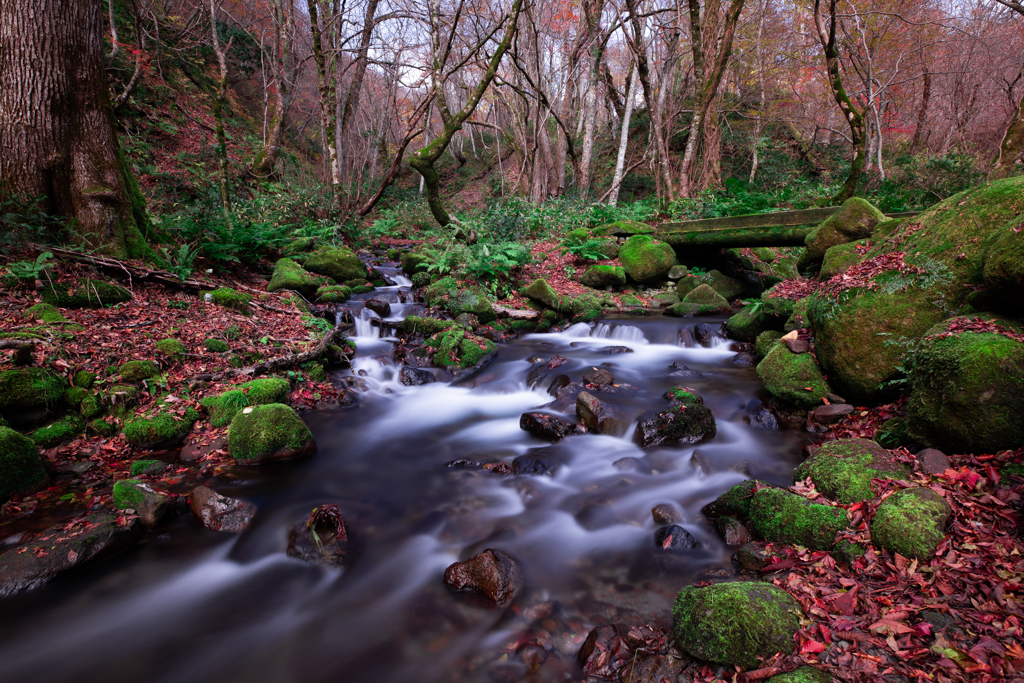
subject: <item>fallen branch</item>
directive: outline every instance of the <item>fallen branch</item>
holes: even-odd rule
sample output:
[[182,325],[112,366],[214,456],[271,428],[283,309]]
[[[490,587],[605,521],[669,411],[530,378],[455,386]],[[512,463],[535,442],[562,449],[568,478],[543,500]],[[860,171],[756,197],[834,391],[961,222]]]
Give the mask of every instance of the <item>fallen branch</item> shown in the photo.
[[14,349],[15,352],[13,360],[16,365],[30,365],[33,361],[32,354],[36,345],[41,342],[37,340],[21,340],[5,339],[0,341],[0,350]]
[[340,328],[332,328],[318,344],[308,351],[265,361],[249,367],[224,371],[219,373],[208,373],[196,375],[188,378],[188,382],[207,381],[217,381],[228,378],[242,376],[253,376],[265,374],[304,363],[322,356],[328,348],[342,332]]
[[[103,256],[89,255],[61,248],[47,246],[46,250],[61,258],[93,265],[103,269],[126,272],[132,278],[136,278],[143,281],[152,282],[176,289],[193,292],[197,292],[204,289],[212,289],[216,287],[211,284],[189,279],[182,280],[175,274],[142,266],[137,266],[109,257]],[[43,247],[33,245],[42,251]]]

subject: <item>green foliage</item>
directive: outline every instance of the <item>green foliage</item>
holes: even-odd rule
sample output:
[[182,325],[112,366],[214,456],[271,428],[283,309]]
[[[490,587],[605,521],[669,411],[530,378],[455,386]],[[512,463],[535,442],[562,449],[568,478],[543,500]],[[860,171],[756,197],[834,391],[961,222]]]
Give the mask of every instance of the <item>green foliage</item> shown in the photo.
[[192,246],[186,242],[179,245],[178,249],[173,251],[165,247],[160,247],[160,251],[168,265],[168,270],[183,281],[190,277],[194,269],[194,263],[200,251],[200,245]]
[[530,262],[530,249],[519,242],[506,242],[484,243],[479,242],[470,248],[470,257],[466,267],[466,273],[469,277],[481,281],[487,281],[506,277],[513,269],[518,268]]
[[44,194],[33,198],[15,197],[0,197],[0,253],[5,253],[28,242],[48,243],[52,241],[60,232],[63,227],[63,218],[46,213],[42,208],[46,198]]
[[307,315],[303,315],[302,318],[303,325],[308,329],[320,335],[325,335],[330,332],[333,327],[328,321],[322,318]]
[[573,231],[560,241],[560,245],[566,253],[572,254],[577,257],[588,260],[599,261],[604,260],[608,257],[600,250],[606,240],[591,238]]
[[7,271],[20,280],[35,280],[40,278],[49,260],[53,258],[53,254],[48,251],[40,254],[34,262],[26,261],[10,262],[7,266]]

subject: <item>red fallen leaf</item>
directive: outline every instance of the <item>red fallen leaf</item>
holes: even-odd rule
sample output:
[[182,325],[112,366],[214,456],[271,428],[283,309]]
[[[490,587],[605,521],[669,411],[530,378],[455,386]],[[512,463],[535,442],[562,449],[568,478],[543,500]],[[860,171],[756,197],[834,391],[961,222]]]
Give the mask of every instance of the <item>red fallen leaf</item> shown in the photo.
[[778,562],[768,565],[761,569],[761,573],[767,573],[785,570],[793,568],[799,565],[800,561],[795,558],[787,558]]
[[800,654],[819,653],[824,652],[826,648],[826,645],[820,642],[813,640],[807,640],[800,649]]
[[68,561],[72,563],[76,562],[78,558],[78,554],[75,550],[71,549],[68,552]]
[[558,367],[568,362],[568,359],[565,358],[558,355],[554,355],[549,361],[547,365],[548,369],[553,369]]

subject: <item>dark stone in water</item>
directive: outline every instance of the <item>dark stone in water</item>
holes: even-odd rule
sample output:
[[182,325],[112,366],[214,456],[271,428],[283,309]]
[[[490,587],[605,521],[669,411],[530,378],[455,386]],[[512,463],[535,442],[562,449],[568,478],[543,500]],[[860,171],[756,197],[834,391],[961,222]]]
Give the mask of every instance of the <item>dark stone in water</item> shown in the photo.
[[689,368],[685,365],[675,362],[668,368],[673,371],[669,373],[669,377],[680,378],[700,378],[704,375],[696,371]]
[[207,487],[200,486],[193,490],[189,497],[189,506],[195,519],[205,527],[214,531],[237,532],[244,531],[250,523],[257,510],[256,505],[250,502],[226,497],[219,494]]
[[696,448],[691,456],[691,464],[706,475],[713,473],[715,469],[708,454]]
[[329,504],[316,507],[305,520],[290,528],[287,555],[312,563],[338,567],[344,566],[349,558],[350,548],[348,533],[340,511],[336,505]]
[[391,306],[389,302],[381,298],[371,298],[365,302],[365,307],[377,314],[382,318],[389,317],[391,314]]
[[560,390],[566,388],[572,383],[569,375],[561,374],[552,379],[547,389],[547,393],[553,396],[557,396]]
[[680,526],[676,525],[670,525],[657,530],[655,534],[655,544],[660,550],[669,551],[686,551],[698,548],[701,544],[687,530]]
[[752,427],[771,430],[777,430],[779,427],[777,419],[773,412],[762,402],[755,398],[746,404],[747,418]]
[[532,475],[544,475],[553,476],[555,470],[558,465],[550,463],[538,456],[528,453],[517,457],[513,460],[512,467],[513,474],[517,476]]
[[627,456],[619,459],[612,463],[615,468],[621,471],[636,471],[644,473],[650,473],[652,470],[650,466],[642,460],[634,457]]
[[466,459],[457,459],[447,462],[445,465],[446,468],[477,468],[481,467],[482,463]]
[[731,517],[721,517],[715,520],[715,528],[727,546],[735,547],[744,545],[754,539],[754,535],[743,523],[736,519]]
[[407,366],[403,366],[399,376],[401,383],[406,386],[419,386],[435,382],[436,380],[435,376],[427,370]]
[[759,542],[748,542],[741,546],[736,552],[734,557],[742,568],[747,571],[754,572],[760,572],[760,570],[769,565],[771,561],[771,555],[766,551],[763,543]]
[[556,442],[568,436],[583,434],[587,431],[579,424],[554,416],[538,412],[522,413],[520,421],[520,428],[539,438],[552,442]]
[[698,443],[712,439],[718,433],[713,415],[709,409],[697,403],[675,406],[652,417],[640,421],[634,433],[633,441],[643,448],[648,448],[661,445],[670,445],[688,443]]
[[576,520],[584,529],[591,530],[596,530],[612,524],[616,521],[616,514],[613,506],[605,502],[586,503],[574,516]]
[[635,351],[629,347],[623,346],[613,346],[602,349],[602,353],[610,355],[616,354],[627,353],[632,353]]
[[624,426],[623,421],[615,410],[589,392],[582,391],[577,395],[576,408],[577,414],[586,426],[589,431],[604,434],[617,434]]
[[602,368],[593,367],[582,374],[582,378],[585,383],[600,386],[613,384],[614,380],[613,375],[608,371]]
[[707,323],[701,323],[694,327],[694,339],[703,347],[710,347],[715,336],[713,327]]
[[652,509],[652,516],[655,523],[661,525],[669,525],[681,523],[684,519],[682,512],[679,507],[673,504],[659,504]]
[[447,568],[444,575],[444,580],[449,589],[459,592],[470,592],[495,604],[503,607],[512,602],[522,587],[523,581],[519,566],[513,559],[497,550],[487,549],[481,553],[463,562],[456,562]]
[[745,352],[739,352],[731,360],[731,365],[738,367],[753,367],[757,365],[757,360],[752,354]]
[[628,664],[631,654],[629,647],[619,634],[618,628],[614,625],[603,625],[592,630],[583,644],[577,654],[577,660],[583,671],[584,677],[596,677],[606,679],[612,679],[616,677],[618,671]]

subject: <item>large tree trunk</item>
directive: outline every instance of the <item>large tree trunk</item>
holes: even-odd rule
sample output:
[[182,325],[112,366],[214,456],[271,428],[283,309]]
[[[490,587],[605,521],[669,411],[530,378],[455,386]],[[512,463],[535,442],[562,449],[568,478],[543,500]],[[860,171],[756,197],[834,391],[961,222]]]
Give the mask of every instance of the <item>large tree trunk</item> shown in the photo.
[[358,110],[363,87],[363,83],[368,64],[368,54],[373,31],[376,25],[376,14],[379,0],[368,0],[364,16],[364,22],[360,37],[360,44],[353,72],[345,98],[341,105],[341,111],[338,123],[338,161],[343,179],[348,167],[346,156],[348,155],[346,148],[352,123]]
[[117,257],[141,258],[152,256],[143,235],[148,233],[145,202],[125,162],[117,139],[104,68],[102,4],[100,0],[4,0],[0,13],[0,197],[43,197],[42,210],[68,218],[73,240],[83,246]]
[[327,158],[328,174],[336,204],[340,204],[342,182],[335,138],[337,125],[336,80],[333,62],[335,57],[328,54],[329,46],[325,47],[324,42],[327,37],[327,27],[331,26],[335,18],[332,14],[325,18],[321,16],[319,0],[307,0],[307,8],[309,15],[313,57],[316,67],[324,150]]
[[638,67],[634,67],[630,84],[626,98],[620,133],[620,139],[608,204],[616,207],[624,173],[625,158],[628,146],[629,128],[638,77]]
[[603,3],[590,0],[584,0],[582,20],[586,28],[589,58],[589,72],[584,102],[582,122],[583,126],[583,137],[580,170],[577,180],[577,188],[585,197],[590,191],[597,104],[598,84],[600,80],[600,67],[604,44],[602,38],[600,25]]
[[270,132],[264,145],[254,160],[249,174],[261,181],[271,179],[283,142],[287,114],[292,102],[292,86],[296,77],[298,61],[292,54],[294,32],[293,27],[294,8],[293,3],[274,0],[274,48],[273,81],[275,92],[274,112],[271,119]]
[[914,136],[910,150],[911,156],[921,150],[925,140],[924,133],[928,112],[931,90],[931,74],[926,65],[924,72],[924,77],[922,97]]
[[995,160],[991,174],[992,179],[1000,179],[1009,177],[1017,160],[1024,154],[1024,97],[1019,103],[1015,114],[1003,138],[998,156]]

